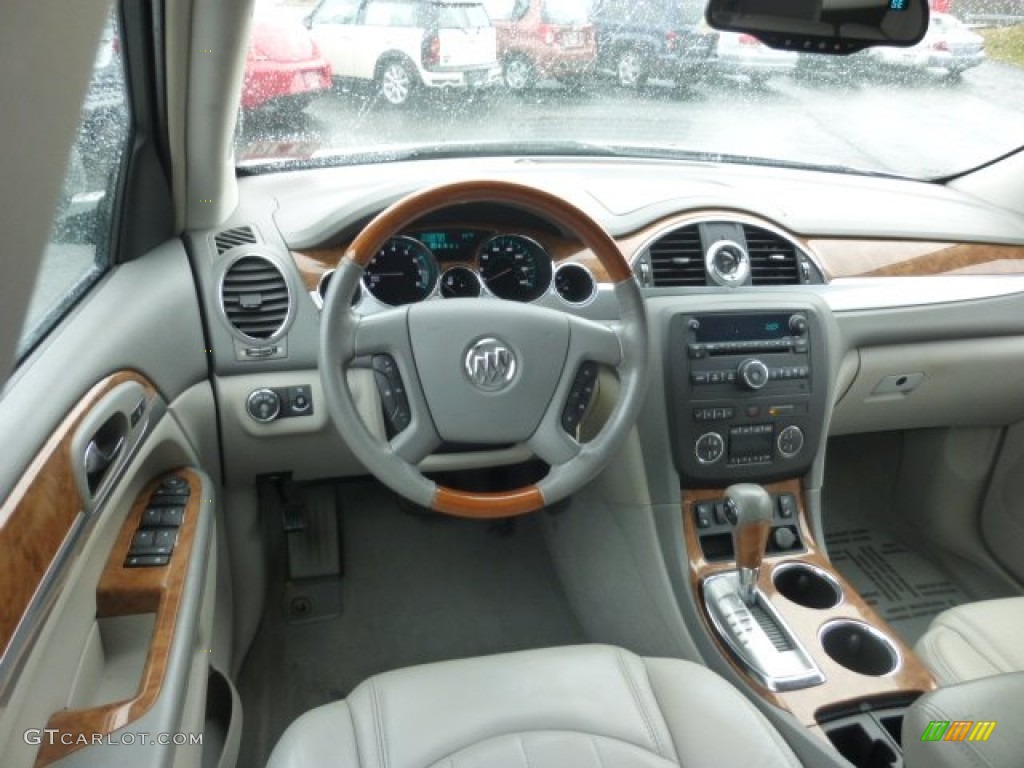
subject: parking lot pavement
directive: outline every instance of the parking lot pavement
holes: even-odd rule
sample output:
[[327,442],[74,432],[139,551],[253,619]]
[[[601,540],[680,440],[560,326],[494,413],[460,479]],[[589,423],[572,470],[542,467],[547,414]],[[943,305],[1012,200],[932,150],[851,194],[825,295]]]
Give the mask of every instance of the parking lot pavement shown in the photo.
[[[937,176],[972,167],[1011,149],[1024,130],[1024,70],[989,60],[956,83],[931,74],[847,79],[829,76],[796,79],[783,75],[758,88],[742,79],[718,79],[680,87],[654,82],[638,92],[625,91],[598,80],[580,89],[569,89],[550,82],[522,95],[499,91],[471,98],[456,93],[443,98],[423,98],[406,109],[389,108],[364,89],[335,91],[318,99],[298,121],[250,121],[243,142],[306,141],[345,151],[390,144],[502,141],[583,141],[595,143],[638,143],[735,155],[785,159],[814,164],[840,165],[911,176]],[[254,152],[243,146],[241,159]]]

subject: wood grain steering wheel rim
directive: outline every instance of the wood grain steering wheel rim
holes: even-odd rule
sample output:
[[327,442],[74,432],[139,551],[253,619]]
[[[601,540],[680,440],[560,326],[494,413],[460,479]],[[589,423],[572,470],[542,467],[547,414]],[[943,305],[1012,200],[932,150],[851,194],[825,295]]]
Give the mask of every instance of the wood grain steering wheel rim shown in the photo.
[[[611,452],[632,425],[638,413],[648,358],[646,316],[640,289],[627,262],[614,240],[603,228],[575,206],[550,193],[520,184],[493,180],[473,180],[446,184],[411,194],[382,211],[359,234],[346,251],[325,297],[321,325],[320,367],[328,413],[358,458],[386,485],[415,502],[447,515],[475,518],[502,518],[533,512],[567,495],[594,476],[604,465]],[[359,417],[344,376],[350,362],[357,356],[359,343],[356,337],[365,321],[350,306],[364,270],[389,239],[427,215],[462,204],[504,204],[539,216],[578,237],[595,255],[611,279],[620,307],[620,330],[614,332],[619,348],[620,396],[604,428],[589,443],[579,445],[579,453],[540,482],[504,492],[469,492],[438,485],[421,474],[416,466],[370,432]],[[496,299],[463,299],[494,308]],[[516,312],[552,313],[552,309],[523,308]],[[570,324],[594,323],[569,316]],[[564,470],[574,461],[576,472]],[[388,310],[394,314],[407,308]],[[392,459],[405,465],[402,469]]]

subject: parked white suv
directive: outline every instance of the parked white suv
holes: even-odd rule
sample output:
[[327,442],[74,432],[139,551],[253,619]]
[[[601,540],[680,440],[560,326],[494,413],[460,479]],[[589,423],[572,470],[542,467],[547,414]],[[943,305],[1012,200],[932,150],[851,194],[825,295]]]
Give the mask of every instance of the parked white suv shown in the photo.
[[317,44],[330,62],[335,80],[373,81],[381,95],[389,104],[400,105],[406,103],[418,87],[445,89],[484,88],[501,83],[501,70],[497,58],[496,32],[481,2],[429,0],[322,0],[305,20]]

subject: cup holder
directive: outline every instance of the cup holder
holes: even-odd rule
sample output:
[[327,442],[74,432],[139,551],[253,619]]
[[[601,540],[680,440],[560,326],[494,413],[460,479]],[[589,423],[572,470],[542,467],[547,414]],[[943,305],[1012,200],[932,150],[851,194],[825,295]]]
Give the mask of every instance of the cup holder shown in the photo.
[[842,601],[842,589],[834,578],[822,569],[800,562],[793,562],[780,565],[774,569],[772,576],[774,585],[779,593],[791,601],[805,607],[815,609],[828,609],[836,606]]
[[893,643],[881,633],[869,625],[854,620],[837,620],[826,624],[820,631],[819,636],[824,651],[838,664],[860,674],[872,676],[883,676],[895,671],[899,664],[899,655]]

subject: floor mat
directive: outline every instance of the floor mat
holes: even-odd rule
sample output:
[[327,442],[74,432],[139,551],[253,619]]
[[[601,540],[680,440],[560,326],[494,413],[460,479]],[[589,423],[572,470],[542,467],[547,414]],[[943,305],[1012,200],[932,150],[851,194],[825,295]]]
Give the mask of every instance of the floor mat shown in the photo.
[[882,530],[865,526],[839,524],[834,528],[826,527],[826,542],[832,563],[848,579],[864,598],[909,644],[913,645],[926,630],[934,617],[943,610],[971,601],[971,597],[956,585],[941,569]]
[[288,623],[283,610],[283,578],[274,579],[262,624],[238,678],[244,711],[244,731],[239,765],[261,767],[285,727],[304,711],[347,695],[352,688],[374,673],[421,663],[535,647],[583,643],[584,636],[564,597],[537,522],[526,517],[510,528],[488,522],[409,514],[401,509],[395,497],[375,483],[346,484],[342,497],[342,538],[344,542],[344,572],[341,616],[306,624]]

